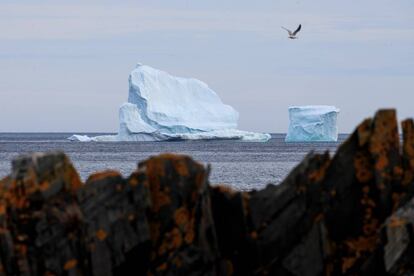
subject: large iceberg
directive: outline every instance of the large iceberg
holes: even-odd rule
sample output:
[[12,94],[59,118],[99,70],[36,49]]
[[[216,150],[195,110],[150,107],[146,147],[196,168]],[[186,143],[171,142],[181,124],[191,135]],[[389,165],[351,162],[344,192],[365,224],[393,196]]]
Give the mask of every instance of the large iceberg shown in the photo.
[[337,141],[338,137],[337,118],[339,111],[339,109],[333,106],[294,106],[289,108],[289,117],[290,121],[289,128],[285,141],[289,142],[310,141]]
[[71,140],[86,141],[152,141],[175,140],[222,139],[232,139],[246,141],[266,141],[270,139],[270,134],[242,131],[237,129],[238,113],[233,107],[222,103],[218,95],[203,82],[192,78],[175,77],[167,73],[139,63],[129,76],[129,91],[128,102],[121,105],[119,112],[119,131],[117,135],[112,135],[89,137],[75,135],[71,136]]

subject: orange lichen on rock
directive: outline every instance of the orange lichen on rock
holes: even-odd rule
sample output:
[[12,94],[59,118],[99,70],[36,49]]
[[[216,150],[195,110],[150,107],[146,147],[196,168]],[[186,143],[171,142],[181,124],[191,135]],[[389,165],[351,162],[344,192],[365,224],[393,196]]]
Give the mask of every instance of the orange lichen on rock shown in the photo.
[[393,215],[390,219],[389,223],[387,225],[388,227],[395,228],[403,226],[407,224],[407,220],[399,217],[394,216]]
[[178,256],[177,256],[173,258],[172,263],[178,268],[182,267],[183,263],[182,258],[181,258]]
[[161,191],[158,191],[154,197],[153,196],[152,207],[154,212],[158,212],[159,211],[161,207],[168,205],[171,203],[171,199],[169,195],[165,192]]
[[403,147],[403,152],[406,156],[414,158],[414,123],[413,119],[408,119],[403,121],[402,120],[401,127],[402,125],[403,135],[403,142],[404,140]]
[[139,183],[137,178],[135,177],[130,177],[129,182],[128,180],[128,184],[132,186],[133,187],[137,186]]
[[381,110],[376,113],[373,130],[370,140],[370,151],[375,154],[380,154],[385,152],[389,149],[394,148],[399,148],[399,144],[398,127],[395,110]]
[[362,236],[355,239],[345,240],[345,244],[348,248],[350,250],[357,253],[356,254],[357,256],[361,255],[364,252],[372,252],[375,248],[376,242],[377,244],[378,238],[376,237],[368,237]]
[[181,247],[183,240],[181,231],[176,227],[175,227],[170,231],[165,233],[162,239],[161,245],[159,246],[158,251],[158,255],[161,256],[175,251]]
[[181,231],[177,228],[173,228],[171,232],[171,236],[170,250],[175,250],[179,248],[182,244],[182,236]]
[[195,235],[194,230],[193,224],[189,224],[188,223],[189,227],[187,227],[184,238],[184,240],[187,244],[191,244],[194,240]]
[[0,202],[0,216],[5,214],[6,212],[6,204],[4,202]]
[[19,252],[21,256],[26,256],[27,254],[28,249],[27,245],[23,244],[19,244],[17,247],[17,249]]
[[[367,211],[366,213],[365,220],[367,220],[367,221],[363,226],[363,233],[368,236],[375,235],[379,227],[379,223],[377,219],[372,218],[371,215],[367,215]],[[369,209],[368,210],[369,212]]]
[[179,175],[183,177],[187,177],[189,176],[189,172],[186,164],[184,160],[182,159],[176,159],[174,160],[173,161],[173,165],[175,169],[178,173]]
[[189,221],[189,214],[188,209],[183,206],[182,206],[175,211],[174,215],[175,223],[180,227],[182,227],[186,225]]
[[368,119],[366,119],[358,126],[356,131],[358,136],[358,143],[360,147],[364,146],[369,141],[371,133],[371,129],[372,119],[370,118]]
[[232,196],[236,195],[238,192],[234,190],[231,186],[223,184],[219,184],[221,185],[216,185],[213,187],[222,193]]
[[75,268],[78,262],[76,259],[71,259],[69,260],[65,263],[63,268],[65,269],[63,270],[70,270],[74,268],[74,266]]
[[47,191],[50,187],[50,186],[49,182],[45,181],[43,181],[43,182],[39,184],[39,187],[41,191]]
[[[57,152],[59,153],[51,153],[50,155],[40,154],[35,154],[24,161],[27,167],[23,171],[18,173],[18,177],[12,181],[12,186],[9,190],[11,193],[9,198],[13,204],[13,197],[26,198],[35,193],[40,192],[44,193],[63,183],[63,189],[70,192],[74,192],[82,186],[79,175],[65,154]],[[44,167],[42,171],[38,171],[37,167],[41,165]]]
[[88,178],[86,182],[89,182],[87,183],[98,181],[106,178],[117,177],[122,177],[120,173],[120,172],[113,170],[108,170],[104,171],[91,174]]
[[[355,257],[344,257],[342,260],[342,274],[344,274],[354,265],[357,260],[357,258]],[[330,275],[332,274],[327,274]]]
[[167,263],[163,263],[159,266],[158,266],[156,270],[160,272],[163,271],[165,271],[168,267]]
[[105,240],[107,237],[108,236],[107,232],[102,229],[99,229],[96,233],[96,237],[101,241]]
[[322,181],[325,177],[326,172],[331,162],[328,156],[328,158],[323,161],[322,165],[320,165],[317,169],[310,172],[308,177],[310,181],[316,183]]
[[392,168],[388,168],[390,164],[390,154],[394,152],[399,153],[399,143],[398,128],[395,110],[379,110],[376,115],[373,126],[373,132],[370,138],[369,149],[374,158],[375,166],[377,173],[380,177],[378,185],[383,184],[383,185],[391,179]]
[[[152,157],[140,166],[145,166],[145,170],[141,171],[150,184],[149,186],[151,198],[152,206],[152,211],[156,213],[159,212],[160,208],[171,203],[170,196],[161,183],[161,181],[165,175],[165,162],[168,162],[169,160],[165,160],[161,158],[156,157]],[[164,157],[170,157],[173,155],[165,154]],[[176,159],[176,157],[173,158]]]
[[65,175],[68,182],[69,184],[70,182],[69,189],[70,191],[75,192],[83,185],[77,172],[73,167],[71,163],[69,164],[71,169],[65,170],[67,172],[66,175]]
[[380,171],[384,169],[389,165],[389,161],[387,157],[383,155],[380,155],[377,160],[375,164],[375,169],[378,171]]
[[402,184],[403,186],[407,186],[411,184],[414,180],[414,123],[412,119],[407,119],[402,122],[403,138],[403,154],[404,170],[404,174]]
[[371,253],[375,250],[377,243],[378,239],[376,236],[370,237],[366,237],[362,236],[355,239],[346,240],[344,243],[348,251],[348,255],[342,258],[342,273],[346,273],[349,269],[353,267],[358,260],[364,255]]

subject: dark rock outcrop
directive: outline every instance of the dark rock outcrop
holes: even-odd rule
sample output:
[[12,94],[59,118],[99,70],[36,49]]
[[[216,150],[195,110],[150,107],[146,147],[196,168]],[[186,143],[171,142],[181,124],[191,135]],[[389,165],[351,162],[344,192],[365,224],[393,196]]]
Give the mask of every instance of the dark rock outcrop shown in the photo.
[[35,154],[18,158],[13,163],[11,175],[0,181],[0,254],[2,275],[269,275],[414,275],[414,244],[413,240],[414,208],[414,122],[408,119],[402,123],[403,141],[401,146],[395,110],[380,110],[374,118],[365,120],[331,158],[329,154],[309,154],[280,185],[270,185],[261,191],[241,192],[222,186],[210,186],[208,182],[209,170],[186,156],[163,154],[139,163],[137,170],[126,179],[113,170],[91,175],[84,185],[68,159],[63,153]]

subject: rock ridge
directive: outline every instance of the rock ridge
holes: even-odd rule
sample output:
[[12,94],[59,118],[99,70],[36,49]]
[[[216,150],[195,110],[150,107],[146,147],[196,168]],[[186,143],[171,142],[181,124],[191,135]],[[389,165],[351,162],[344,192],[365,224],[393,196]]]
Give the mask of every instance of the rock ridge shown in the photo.
[[414,217],[414,124],[412,118],[402,122],[403,138],[401,144],[395,110],[379,110],[374,117],[364,120],[338,149],[335,155],[309,153],[299,165],[278,185],[268,185],[264,190],[245,192],[236,191],[224,186],[210,185],[208,178],[210,169],[183,155],[161,154],[139,163],[136,170],[125,179],[117,171],[106,171],[93,174],[83,184],[67,156],[60,152],[22,156],[13,161],[11,174],[0,181],[0,255],[2,275],[271,275],[410,275],[414,273],[413,233]]

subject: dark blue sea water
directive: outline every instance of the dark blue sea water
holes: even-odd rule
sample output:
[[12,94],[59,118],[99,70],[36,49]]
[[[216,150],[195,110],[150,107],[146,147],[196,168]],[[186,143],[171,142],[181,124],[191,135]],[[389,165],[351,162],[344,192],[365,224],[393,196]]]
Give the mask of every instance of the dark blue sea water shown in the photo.
[[[73,133],[0,133],[0,178],[9,174],[11,160],[21,154],[32,152],[41,152],[57,150],[63,150],[70,158],[84,180],[93,172],[108,169],[117,169],[125,176],[129,175],[136,167],[138,162],[144,160],[150,156],[165,152],[170,152],[190,155],[196,160],[205,164],[211,164],[212,168],[210,179],[211,183],[227,184],[237,189],[243,190],[263,188],[268,183],[279,183],[289,172],[309,151],[323,152],[328,149],[332,154],[341,142],[345,139],[347,135],[340,135],[338,143],[284,143],[284,134],[273,134],[271,141],[264,143],[256,143],[233,141],[190,141],[168,142],[72,142],[66,139]],[[90,136],[101,135],[103,133],[85,133]]]

